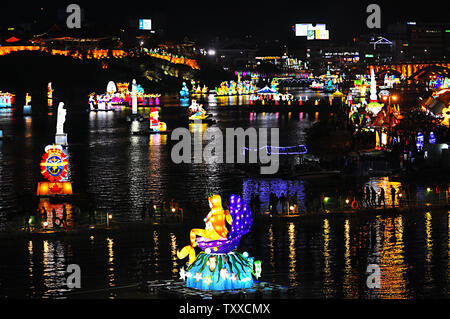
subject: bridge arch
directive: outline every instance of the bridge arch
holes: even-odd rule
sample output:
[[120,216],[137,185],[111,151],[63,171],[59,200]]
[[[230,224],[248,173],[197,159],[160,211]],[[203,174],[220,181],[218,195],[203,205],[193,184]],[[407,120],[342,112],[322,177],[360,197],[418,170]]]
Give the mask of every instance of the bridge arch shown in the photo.
[[397,70],[393,68],[388,68],[386,69],[380,70],[380,71],[376,73],[376,76],[380,78],[383,78],[386,74],[390,75],[393,74],[397,77],[401,77],[402,73]]
[[418,62],[416,63],[393,64],[377,65],[368,65],[368,73],[371,67],[373,67],[376,74],[380,74],[381,72],[391,70],[396,71],[401,74],[406,78],[411,78],[423,73],[420,71],[429,68],[434,72],[441,75],[448,76],[447,70],[450,68],[450,63],[446,62]]
[[444,66],[438,65],[430,65],[419,70],[414,73],[409,77],[408,76],[408,80],[426,80],[430,79],[431,76],[439,75],[450,78],[450,68]]

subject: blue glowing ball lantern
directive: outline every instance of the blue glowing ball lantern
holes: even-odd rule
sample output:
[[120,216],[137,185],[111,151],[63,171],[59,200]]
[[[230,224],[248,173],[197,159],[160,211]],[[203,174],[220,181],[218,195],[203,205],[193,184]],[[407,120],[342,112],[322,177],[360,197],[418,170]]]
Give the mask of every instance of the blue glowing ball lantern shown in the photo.
[[261,261],[255,261],[246,251],[242,254],[236,251],[242,236],[249,232],[253,222],[252,214],[249,207],[240,196],[234,195],[230,195],[229,202],[228,212],[231,218],[230,229],[226,238],[222,238],[217,240],[209,240],[202,237],[194,239],[196,244],[202,251],[190,265],[189,263],[186,272],[183,267],[180,272],[180,277],[186,280],[187,287],[205,290],[224,290],[250,288],[253,284],[253,277],[259,278],[261,271]]
[[434,144],[436,143],[436,139],[434,133],[432,132],[430,132],[429,139],[429,144]]
[[423,148],[424,142],[424,136],[422,132],[419,132],[416,139],[416,146],[418,150],[421,150]]
[[185,82],[183,82],[182,87],[182,89],[180,91],[180,98],[185,99],[185,98],[189,98],[189,89],[187,87]]

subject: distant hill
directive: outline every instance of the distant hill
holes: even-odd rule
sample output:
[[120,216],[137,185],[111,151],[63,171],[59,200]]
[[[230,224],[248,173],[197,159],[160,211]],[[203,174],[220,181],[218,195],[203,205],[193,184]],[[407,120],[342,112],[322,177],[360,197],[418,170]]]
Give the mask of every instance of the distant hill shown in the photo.
[[20,104],[24,102],[25,92],[31,94],[33,103],[46,104],[47,82],[52,82],[55,100],[67,100],[84,101],[91,92],[104,93],[108,82],[112,80],[118,82],[131,82],[134,77],[147,93],[161,93],[180,90],[182,79],[177,77],[184,72],[193,73],[188,67],[182,66],[166,65],[164,61],[150,57],[114,59],[106,59],[107,68],[102,68],[101,60],[80,60],[64,56],[53,55],[43,52],[32,52],[22,51],[0,57],[0,91],[6,91],[16,94],[16,102]]

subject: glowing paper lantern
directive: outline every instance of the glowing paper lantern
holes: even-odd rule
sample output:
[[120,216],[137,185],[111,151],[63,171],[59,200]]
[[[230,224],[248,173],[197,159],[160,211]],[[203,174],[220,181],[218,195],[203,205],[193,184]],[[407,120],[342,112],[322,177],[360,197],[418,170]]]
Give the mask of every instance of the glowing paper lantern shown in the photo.
[[387,145],[387,135],[384,131],[381,135],[381,144],[385,146]]
[[419,132],[417,136],[416,142],[416,146],[418,150],[422,149],[423,147],[424,141],[424,137],[422,132]]
[[49,145],[45,147],[45,152],[40,163],[41,169],[41,173],[48,181],[38,183],[37,194],[39,196],[72,195],[72,186],[70,181],[63,180],[67,178],[68,166],[67,156],[64,153],[61,145]]
[[376,136],[375,134],[376,140],[376,144],[375,148],[376,150],[380,150],[381,149],[380,138],[378,131],[376,131]]
[[432,132],[430,132],[429,139],[429,144],[434,144],[436,143],[436,139],[434,133]]
[[159,132],[166,131],[167,129],[166,123],[159,120],[159,113],[156,108],[152,107],[150,111],[150,129],[155,132]]
[[68,169],[68,163],[66,160],[66,156],[63,152],[61,146],[58,145],[46,146],[45,151],[40,164],[41,168],[41,174],[47,179],[51,182],[57,182],[66,176]]
[[[205,229],[192,229],[190,233],[190,245],[177,252],[178,258],[182,259],[189,255],[189,262],[186,271],[180,271],[180,278],[185,279],[188,287],[206,290],[220,290],[250,288],[253,283],[252,275],[258,278],[261,272],[261,262],[256,262],[245,252],[241,254],[235,251],[239,243],[241,237],[249,231],[253,221],[250,209],[246,203],[238,195],[231,195],[229,199],[228,211],[223,209],[220,195],[213,195],[208,198],[211,210],[205,218]],[[203,251],[196,258],[194,247],[199,246]],[[226,228],[225,222],[230,223],[230,231]]]

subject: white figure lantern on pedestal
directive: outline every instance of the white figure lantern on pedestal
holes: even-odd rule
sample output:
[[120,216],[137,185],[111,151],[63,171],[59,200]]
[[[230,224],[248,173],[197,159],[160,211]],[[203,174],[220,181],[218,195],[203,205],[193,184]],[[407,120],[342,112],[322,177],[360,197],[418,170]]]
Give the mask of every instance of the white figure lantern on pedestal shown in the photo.
[[132,84],[132,114],[137,114],[137,84],[135,79],[133,79]]
[[64,125],[66,117],[67,110],[65,109],[64,108],[64,103],[60,102],[58,106],[57,119],[56,131],[55,140],[55,144],[60,145],[67,145],[67,135],[64,131]]
[[375,69],[371,68],[371,72],[370,89],[370,102],[377,102],[378,100],[377,94],[376,91],[376,83],[374,70]]

